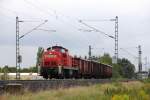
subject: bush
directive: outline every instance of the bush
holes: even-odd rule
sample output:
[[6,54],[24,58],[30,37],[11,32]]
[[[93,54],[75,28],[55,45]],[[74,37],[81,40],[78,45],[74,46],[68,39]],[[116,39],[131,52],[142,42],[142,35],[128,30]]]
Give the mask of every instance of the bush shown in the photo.
[[0,79],[3,80],[8,80],[9,78],[8,73],[4,73],[4,74],[0,76]]
[[114,95],[112,98],[112,100],[129,100],[129,95],[123,94],[125,95]]

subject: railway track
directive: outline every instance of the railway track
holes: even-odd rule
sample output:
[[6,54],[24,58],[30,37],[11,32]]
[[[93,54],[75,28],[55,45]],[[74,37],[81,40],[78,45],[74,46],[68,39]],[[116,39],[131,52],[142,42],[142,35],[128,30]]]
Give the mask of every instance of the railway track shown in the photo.
[[[69,87],[80,86],[88,86],[93,84],[104,83],[110,83],[114,81],[110,79],[53,79],[51,80],[4,80],[6,81],[1,80],[0,83],[0,93],[1,93],[5,92],[5,88],[9,83],[9,85],[13,84],[12,87],[15,84],[20,84],[23,89],[31,91],[37,91],[49,89],[67,88]],[[128,79],[124,80],[118,80],[123,82],[134,81],[138,81],[134,79]]]

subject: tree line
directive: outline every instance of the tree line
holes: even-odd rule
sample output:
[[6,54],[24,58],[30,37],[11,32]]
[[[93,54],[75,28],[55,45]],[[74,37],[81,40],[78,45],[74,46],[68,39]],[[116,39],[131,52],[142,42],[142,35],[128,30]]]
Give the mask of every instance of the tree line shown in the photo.
[[112,77],[115,78],[131,78],[135,77],[135,68],[134,64],[131,63],[128,59],[124,58],[121,59],[121,58],[118,59],[118,63],[117,64],[113,64],[112,61],[112,57],[110,57],[110,55],[106,53],[101,57],[99,57],[98,61],[102,63],[103,63],[107,64],[112,65]]
[[[0,67],[0,73],[5,73],[3,72],[12,73],[16,73],[16,67],[3,66],[5,67]],[[37,67],[32,66],[34,67],[25,68],[21,68],[20,71],[22,73],[28,73],[32,72],[33,73],[37,73]]]

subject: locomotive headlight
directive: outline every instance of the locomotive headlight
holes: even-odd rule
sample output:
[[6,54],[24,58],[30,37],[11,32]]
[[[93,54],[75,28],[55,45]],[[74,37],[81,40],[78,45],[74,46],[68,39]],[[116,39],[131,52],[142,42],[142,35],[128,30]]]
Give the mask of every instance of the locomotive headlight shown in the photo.
[[44,56],[47,58],[55,58],[56,56],[57,55],[49,54]]

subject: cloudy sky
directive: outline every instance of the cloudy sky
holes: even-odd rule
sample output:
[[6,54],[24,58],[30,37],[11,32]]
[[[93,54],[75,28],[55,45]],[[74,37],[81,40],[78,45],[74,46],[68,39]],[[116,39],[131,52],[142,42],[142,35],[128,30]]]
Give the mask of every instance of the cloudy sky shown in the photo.
[[[72,55],[84,56],[88,54],[88,45],[91,45],[93,49],[92,48],[93,55],[103,55],[104,52],[110,53],[112,57],[114,54],[114,40],[100,33],[94,32],[88,32],[78,31],[81,29],[86,29],[86,30],[90,29],[77,21],[81,19],[84,20],[95,20],[112,19],[116,16],[120,17],[119,18],[119,48],[124,48],[124,50],[119,49],[119,57],[125,57],[129,59],[136,65],[137,61],[136,56],[138,56],[138,51],[137,46],[140,45],[142,46],[142,55],[143,63],[144,65],[146,56],[149,62],[150,55],[150,49],[149,45],[150,41],[149,39],[150,35],[149,25],[150,27],[150,0],[0,0],[0,27],[1,25],[0,34],[0,66],[8,65],[11,66],[15,66],[15,20],[16,16],[19,16],[19,19],[25,21],[24,23],[20,23],[20,34],[22,35],[24,34],[43,22],[45,20],[49,21],[39,28],[41,29],[50,30],[56,30],[56,32],[49,31],[35,30],[20,40],[21,48],[21,54],[23,58],[22,66],[25,67],[35,65],[36,60],[36,56],[37,50],[39,46],[46,48],[53,45],[61,45],[69,49]],[[108,21],[94,21],[92,22],[86,21],[86,23],[110,35],[114,35],[114,22]]]

